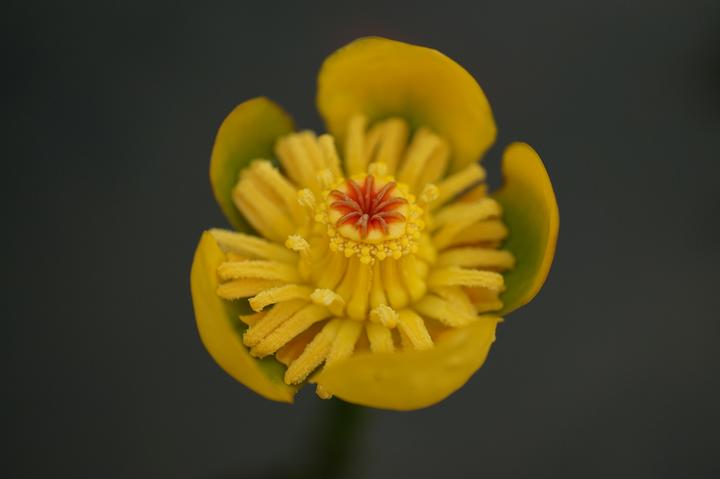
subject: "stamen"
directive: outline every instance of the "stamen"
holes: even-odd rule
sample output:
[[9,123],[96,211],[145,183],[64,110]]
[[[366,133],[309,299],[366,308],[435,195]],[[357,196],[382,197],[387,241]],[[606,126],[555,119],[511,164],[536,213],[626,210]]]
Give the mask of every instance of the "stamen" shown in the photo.
[[381,263],[382,271],[382,279],[386,295],[393,309],[399,310],[405,307],[409,302],[409,296],[403,286],[398,268],[397,260],[389,258]]
[[398,324],[398,328],[409,341],[414,350],[425,350],[433,348],[433,342],[421,317],[411,309],[406,309],[399,312]]
[[325,319],[331,315],[327,308],[313,304],[308,304],[279,326],[271,333],[251,349],[250,353],[254,356],[259,357],[263,357],[273,353],[296,336],[318,321]]
[[261,192],[251,178],[244,178],[239,181],[232,192],[232,197],[235,204],[254,229],[270,240],[279,241],[293,231],[296,227],[290,219],[285,213],[285,210],[269,199]]
[[444,208],[436,218],[435,227],[442,226],[433,238],[433,242],[438,249],[443,249],[453,243],[456,236],[476,222],[482,221],[492,217],[500,215],[501,210],[499,205],[496,201],[489,198],[485,198],[477,202],[471,203],[460,203]]
[[408,140],[409,130],[407,123],[402,118],[391,118],[376,125],[381,129],[381,133],[375,161],[383,163],[387,166],[387,170],[390,175],[395,172]]
[[376,123],[369,128],[365,136],[364,151],[363,151],[365,158],[365,163],[369,164],[373,162],[382,139],[383,129],[381,123]]
[[368,165],[368,174],[379,177],[384,177],[388,175],[387,168],[387,164],[380,162],[374,162]]
[[262,319],[268,313],[264,312],[259,312],[254,314],[246,315],[239,315],[239,319],[248,326],[253,326]]
[[448,177],[438,185],[440,195],[434,206],[436,207],[442,205],[474,184],[483,181],[486,175],[484,170],[478,163],[472,163],[462,170]]
[[346,140],[345,154],[346,170],[350,176],[362,173],[365,169],[366,164],[364,154],[364,137],[367,119],[363,116],[359,115],[353,117],[349,123]]
[[293,161],[296,165],[300,174],[302,175],[302,185],[308,187],[316,194],[320,192],[320,186],[317,180],[316,175],[317,168],[322,166],[316,158],[308,151],[307,146],[302,134],[292,134],[286,137],[288,148],[287,152],[290,156],[289,161]]
[[325,289],[335,289],[342,279],[345,274],[346,268],[347,270],[348,261],[342,254],[332,254],[330,262],[324,274],[319,277],[318,284],[318,288]]
[[479,287],[488,289],[492,291],[499,292],[504,289],[504,285],[503,276],[498,273],[478,270],[455,267],[447,267],[432,271],[428,279],[428,284],[433,287],[452,286],[458,286]]
[[340,163],[334,139],[330,134],[324,134],[319,137],[319,144],[325,160],[325,164],[336,178],[340,178],[342,175],[340,167]]
[[355,345],[363,329],[363,323],[350,320],[343,320],[339,329],[335,337],[331,348],[326,360],[326,367],[334,363],[350,357],[354,350]]
[[325,190],[331,186],[335,180],[334,176],[330,169],[326,168],[319,171],[317,175],[317,179],[322,189]]
[[381,304],[371,310],[369,317],[370,320],[391,329],[395,328],[397,324],[398,317],[398,313],[390,307],[384,304]]
[[220,284],[217,289],[217,294],[222,298],[228,300],[234,300],[253,296],[266,289],[278,286],[283,283],[271,280],[254,278],[242,278]]
[[296,252],[300,253],[301,257],[305,258],[309,257],[310,246],[308,242],[302,236],[298,235],[290,235],[285,242],[285,246],[290,249]]
[[315,289],[310,296],[311,301],[315,304],[327,307],[335,316],[339,316],[343,315],[345,304],[345,300],[335,292],[329,289]]
[[454,246],[464,244],[472,244],[488,242],[499,242],[506,238],[508,233],[507,227],[500,220],[487,220],[473,223],[454,235],[454,236],[447,246]]
[[465,202],[473,202],[481,199],[487,196],[487,185],[484,183],[482,183],[472,188],[458,198],[458,201]]
[[221,229],[211,229],[210,232],[213,237],[224,250],[232,251],[251,258],[266,259],[272,259],[293,264],[297,259],[296,255],[275,243],[253,236]]
[[374,309],[387,304],[388,301],[383,288],[382,271],[382,266],[376,263],[373,267],[373,277],[371,282],[370,301],[370,307]]
[[430,238],[427,234],[422,234],[418,241],[418,248],[416,253],[419,258],[432,265],[436,260],[437,252],[434,245]]
[[425,316],[436,320],[450,327],[459,327],[464,326],[476,320],[476,316],[474,311],[470,314],[451,302],[434,295],[427,295],[418,302],[413,305],[414,309]]
[[307,209],[311,213],[315,212],[316,206],[316,199],[314,194],[308,189],[302,189],[298,191],[297,198],[299,204]]
[[495,311],[502,309],[503,303],[498,297],[498,293],[481,288],[465,288],[465,291],[475,310],[479,313]]
[[297,269],[291,265],[274,261],[264,260],[250,260],[246,261],[221,263],[218,268],[218,275],[223,280],[242,278],[256,278],[270,280],[283,281],[289,283],[294,283],[300,280]]
[[373,353],[391,353],[395,351],[391,330],[381,324],[379,324],[372,322],[366,322],[366,333],[370,342],[370,348]]
[[279,303],[266,313],[262,319],[248,329],[243,336],[243,341],[246,346],[251,347],[255,346],[269,334],[286,321],[307,304],[304,300],[294,300],[285,302]]
[[308,345],[300,356],[294,361],[290,365],[286,371],[284,378],[285,382],[289,384],[298,384],[305,380],[309,374],[321,364],[327,357],[329,353],[334,339],[341,325],[341,320],[337,318],[327,322],[323,328]]
[[439,197],[439,191],[438,187],[433,184],[425,184],[425,185],[419,197],[418,205],[425,207],[434,201]]
[[354,265],[357,270],[353,287],[347,306],[347,314],[351,319],[360,320],[365,319],[367,314],[372,273],[371,268],[368,264],[364,264],[358,260],[358,264]]
[[319,334],[325,325],[320,322],[313,325],[290,341],[278,350],[275,354],[276,359],[287,367],[300,356],[317,334]]
[[448,143],[444,139],[440,138],[440,144],[435,149],[427,162],[420,179],[417,186],[438,182],[443,177],[449,161],[450,149]]
[[307,130],[297,134],[300,140],[307,156],[313,166],[315,171],[321,170],[326,167],[325,160],[316,136],[312,131]]
[[[328,367],[351,356],[353,352],[358,339],[363,330],[363,325],[359,322],[348,320],[343,320],[334,338],[324,366]],[[317,387],[317,394],[324,399],[328,399],[332,396],[319,384]]]
[[412,301],[416,301],[425,295],[427,290],[426,283],[418,273],[418,269],[416,265],[417,260],[414,255],[408,255],[402,257],[398,262],[399,269],[404,283]]
[[449,223],[466,222],[477,222],[492,217],[498,217],[501,213],[501,208],[498,202],[491,198],[484,198],[474,202],[458,203],[444,207],[435,214],[433,226],[436,229]]
[[259,160],[252,163],[250,168],[267,187],[271,191],[282,199],[284,206],[292,212],[291,216],[297,219],[297,223],[301,225],[304,213],[297,203],[296,196],[296,189],[268,160]]
[[418,187],[419,179],[422,175],[427,163],[434,151],[440,144],[440,140],[438,136],[432,133],[427,128],[420,128],[416,132],[410,145],[407,151],[405,160],[398,174],[398,179],[408,185],[411,191],[417,191]]
[[296,185],[307,186],[304,180],[304,176],[299,164],[295,162],[290,147],[288,140],[289,136],[279,138],[275,145],[275,154],[287,174],[293,181]]
[[454,307],[458,308],[466,314],[474,315],[475,309],[468,295],[467,291],[471,290],[476,291],[483,291],[490,295],[497,297],[497,294],[484,289],[476,288],[450,287],[437,287],[433,289],[433,293],[445,300],[453,304]]
[[311,288],[294,284],[290,284],[265,290],[259,293],[249,300],[250,307],[257,312],[261,311],[268,305],[296,299],[302,299],[309,300],[312,292]]
[[457,248],[445,251],[438,256],[437,266],[455,266],[481,268],[492,268],[500,271],[504,271],[513,268],[515,263],[515,258],[509,251],[484,248],[469,247]]

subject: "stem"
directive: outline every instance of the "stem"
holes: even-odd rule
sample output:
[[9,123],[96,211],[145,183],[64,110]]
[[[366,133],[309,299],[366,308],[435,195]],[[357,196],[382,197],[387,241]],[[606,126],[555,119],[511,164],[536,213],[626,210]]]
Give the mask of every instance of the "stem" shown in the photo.
[[361,407],[350,404],[338,399],[334,398],[323,403],[323,412],[318,433],[313,444],[314,446],[310,453],[311,461],[303,477],[317,479],[333,479],[341,477],[351,463],[351,459],[356,446],[360,427],[367,415],[366,411]]

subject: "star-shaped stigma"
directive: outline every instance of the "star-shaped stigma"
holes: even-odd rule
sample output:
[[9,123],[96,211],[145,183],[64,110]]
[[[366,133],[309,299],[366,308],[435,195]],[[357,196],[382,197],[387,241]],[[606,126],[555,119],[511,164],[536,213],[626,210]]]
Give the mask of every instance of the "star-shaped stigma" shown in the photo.
[[329,205],[344,214],[335,223],[338,228],[346,224],[352,224],[357,228],[362,239],[367,238],[368,232],[376,228],[381,229],[384,234],[388,234],[389,224],[398,221],[405,221],[405,216],[395,209],[408,202],[405,198],[391,195],[397,186],[393,180],[387,183],[379,189],[375,190],[375,179],[373,175],[367,175],[362,185],[351,179],[347,180],[347,193],[337,190],[331,190],[330,195],[336,200]]

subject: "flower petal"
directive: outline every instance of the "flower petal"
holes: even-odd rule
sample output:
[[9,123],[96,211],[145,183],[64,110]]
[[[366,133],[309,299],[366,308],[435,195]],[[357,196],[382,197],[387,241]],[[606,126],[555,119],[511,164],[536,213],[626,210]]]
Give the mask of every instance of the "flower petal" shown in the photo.
[[503,206],[503,218],[510,232],[504,247],[512,252],[516,259],[516,267],[505,274],[506,291],[501,296],[504,306],[500,314],[504,315],[528,303],[540,290],[549,272],[554,256],[559,227],[559,215],[557,203],[550,179],[538,154],[526,143],[513,143],[504,151],[502,167],[504,186],[493,195]]
[[279,106],[265,97],[257,97],[240,104],[226,117],[218,131],[212,152],[210,167],[210,180],[215,197],[223,212],[234,228],[243,231],[248,231],[250,228],[232,201],[232,190],[238,180],[238,173],[254,159],[271,159],[273,155],[273,148],[276,138],[293,131],[293,122],[289,115]]
[[205,231],[202,236],[195,253],[191,271],[191,290],[197,325],[202,340],[207,350],[219,365],[234,378],[259,394],[269,399],[292,403],[296,389],[283,383],[283,377],[285,368],[273,358],[267,358],[260,360],[251,357],[242,342],[241,336],[247,326],[239,320],[239,314],[248,314],[250,311],[245,302],[230,302],[220,299],[216,293],[218,282],[216,270],[219,264],[225,260],[225,255],[210,232]]
[[426,126],[446,138],[451,143],[452,157],[452,170],[457,170],[481,157],[495,139],[496,129],[488,101],[474,78],[457,63],[436,50],[377,37],[370,37],[357,40],[340,49],[326,59],[321,68],[318,79],[317,105],[329,131],[343,142],[349,119],[356,114],[365,114],[370,122],[393,116],[405,117],[413,128]]
[[321,386],[329,393],[349,402],[379,408],[399,410],[412,410],[430,406],[442,400],[463,386],[475,371],[482,365],[495,338],[495,329],[500,318],[486,316],[466,327],[451,330],[431,349],[423,351],[407,351],[392,353],[364,353],[327,367],[311,380]]

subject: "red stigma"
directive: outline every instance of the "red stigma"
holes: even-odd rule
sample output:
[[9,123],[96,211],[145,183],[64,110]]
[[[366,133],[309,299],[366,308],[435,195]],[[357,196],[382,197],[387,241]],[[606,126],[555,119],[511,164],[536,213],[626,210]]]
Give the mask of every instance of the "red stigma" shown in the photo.
[[375,189],[375,178],[371,175],[367,175],[361,187],[356,181],[350,179],[346,182],[348,193],[344,193],[338,190],[333,190],[330,194],[335,200],[330,206],[339,210],[343,215],[336,221],[336,228],[349,223],[358,229],[362,240],[366,238],[369,232],[375,229],[381,229],[384,234],[388,233],[389,223],[405,220],[405,216],[396,210],[401,205],[408,202],[402,197],[393,197],[392,193],[396,187],[396,182],[389,182],[379,189]]

